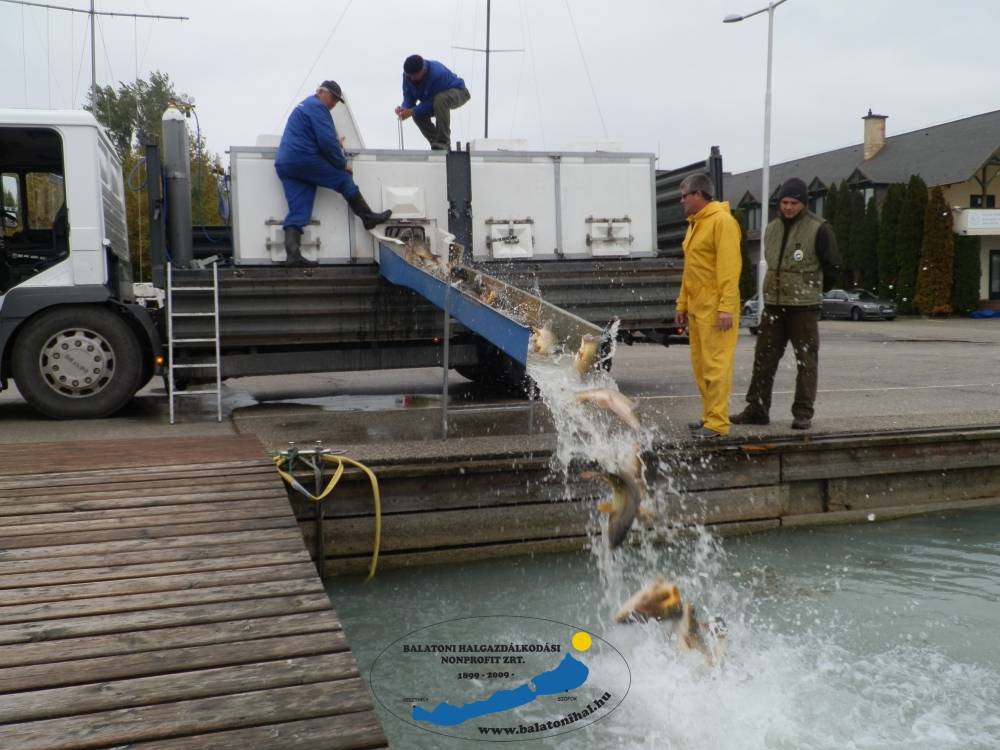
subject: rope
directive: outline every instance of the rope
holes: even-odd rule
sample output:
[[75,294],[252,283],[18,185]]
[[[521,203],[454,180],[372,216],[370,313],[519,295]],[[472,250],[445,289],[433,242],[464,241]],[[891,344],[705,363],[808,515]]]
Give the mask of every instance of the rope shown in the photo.
[[295,104],[296,100],[306,81],[311,75],[332,38],[352,4],[354,0],[349,0],[340,15],[327,38],[306,74],[294,92],[291,99],[286,107],[285,113],[290,112]]
[[319,495],[314,495],[303,487],[293,475],[284,469],[286,465],[291,469],[291,463],[300,455],[296,452],[288,456],[278,454],[273,457],[278,473],[291,488],[311,501],[320,503],[329,496],[344,474],[346,463],[359,469],[368,476],[372,490],[375,524],[372,559],[366,581],[374,577],[376,570],[380,547],[381,529],[381,505],[380,492],[376,476],[368,467],[353,459],[341,455],[323,454],[318,457],[325,463],[335,464],[337,468],[324,489]]
[[526,31],[528,42],[528,48],[530,59],[535,90],[536,106],[539,123],[539,130],[543,148],[546,148],[546,142],[538,75],[533,49],[534,47],[531,32],[531,25],[527,21],[526,11],[522,0],[521,9],[522,23]]
[[568,0],[564,0],[576,40],[584,68],[602,127],[605,140],[609,140],[609,138],[600,105],[593,83],[576,26],[572,11]]

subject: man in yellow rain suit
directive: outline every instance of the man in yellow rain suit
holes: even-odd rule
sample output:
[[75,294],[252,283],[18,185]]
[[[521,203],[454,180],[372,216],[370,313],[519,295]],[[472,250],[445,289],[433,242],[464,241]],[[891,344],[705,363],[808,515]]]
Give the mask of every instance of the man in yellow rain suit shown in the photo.
[[714,200],[715,187],[711,179],[702,173],[686,177],[680,187],[680,200],[689,225],[683,242],[684,268],[681,287],[676,303],[676,324],[688,327],[693,374],[701,395],[702,419],[689,425],[695,437],[705,439],[726,436],[730,430],[729,410],[734,354],[737,342],[740,302],[738,285],[741,270],[740,227],[732,215],[728,203]]

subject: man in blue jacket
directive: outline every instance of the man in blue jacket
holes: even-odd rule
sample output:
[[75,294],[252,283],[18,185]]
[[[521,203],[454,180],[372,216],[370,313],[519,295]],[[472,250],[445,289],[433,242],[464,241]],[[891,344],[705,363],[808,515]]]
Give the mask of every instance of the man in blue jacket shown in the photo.
[[333,80],[323,82],[313,95],[300,102],[289,116],[279,145],[275,167],[282,184],[289,210],[283,223],[287,265],[304,266],[317,265],[318,261],[310,261],[303,258],[301,252],[302,227],[310,222],[317,187],[326,187],[341,194],[368,230],[389,219],[391,211],[373,212],[361,194],[352,177],[352,169],[345,156],[331,116],[331,111],[339,102],[344,100],[340,86]]
[[450,110],[456,109],[469,101],[470,95],[463,80],[438,61],[427,60],[414,53],[405,59],[403,69],[403,103],[394,110],[401,121],[412,117],[433,150],[448,150],[450,146]]

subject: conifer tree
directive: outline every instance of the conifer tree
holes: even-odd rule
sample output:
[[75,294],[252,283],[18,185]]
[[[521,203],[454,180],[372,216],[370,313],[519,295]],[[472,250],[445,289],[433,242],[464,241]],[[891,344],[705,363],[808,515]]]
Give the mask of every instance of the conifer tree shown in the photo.
[[932,190],[926,206],[923,236],[914,304],[918,312],[924,315],[950,315],[952,311],[951,305],[954,264],[954,241],[952,213],[944,198],[943,190],[936,185]]
[[865,231],[865,203],[862,191],[855,190],[850,192],[849,237],[849,246],[852,264],[845,274],[845,281],[849,288],[861,286],[864,279]]
[[896,255],[898,270],[898,278],[896,297],[900,312],[907,313],[913,311],[917,276],[920,260],[920,252],[923,236],[924,216],[928,198],[926,183],[918,176],[912,175],[907,184],[900,212],[896,235]]
[[878,262],[879,218],[876,199],[873,195],[869,200],[865,210],[863,223],[861,260],[859,264],[862,277],[862,285],[869,290],[877,291],[879,284]]
[[837,192],[836,211],[830,223],[835,235],[842,261],[839,285],[845,288],[850,288],[853,276],[854,262],[851,244],[851,210],[852,199],[851,192],[845,180],[838,185]]
[[978,237],[955,235],[954,280],[952,295],[952,308],[954,313],[966,314],[979,309],[979,300],[981,276],[980,257],[980,242]]
[[[830,227],[836,234],[835,227],[840,206],[840,194],[836,183],[832,182],[828,190],[824,206],[824,218]],[[843,287],[842,270],[837,272],[836,277],[829,279],[824,279],[824,286],[829,287]],[[841,240],[839,236],[836,238],[839,251]]]
[[882,206],[879,219],[877,252],[878,272],[878,287],[877,292],[880,297],[890,300],[895,299],[898,280],[898,268],[895,247],[896,236],[902,200],[905,193],[905,184],[892,184],[888,188],[885,200]]

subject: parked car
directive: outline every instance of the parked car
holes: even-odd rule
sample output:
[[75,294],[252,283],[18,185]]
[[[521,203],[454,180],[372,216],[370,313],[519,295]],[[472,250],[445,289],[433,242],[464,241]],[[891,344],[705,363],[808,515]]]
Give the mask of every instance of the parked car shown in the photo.
[[751,335],[758,335],[758,329],[757,323],[758,315],[759,297],[755,296],[745,301],[742,306],[740,326],[748,328]]
[[864,319],[878,319],[893,320],[897,313],[895,303],[880,298],[871,292],[863,289],[842,290],[838,289],[831,289],[825,293],[822,305],[822,317],[851,319],[857,321]]

